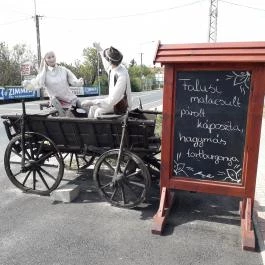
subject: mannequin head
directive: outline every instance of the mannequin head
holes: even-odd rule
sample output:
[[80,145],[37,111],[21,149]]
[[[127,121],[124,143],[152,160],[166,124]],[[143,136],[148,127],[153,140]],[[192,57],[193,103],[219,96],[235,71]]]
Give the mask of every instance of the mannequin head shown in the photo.
[[48,66],[53,67],[56,65],[56,57],[54,52],[52,51],[50,51],[46,53],[44,57],[45,61]]
[[115,48],[111,46],[111,47],[106,49],[103,51],[103,55],[108,62],[115,66],[117,66],[122,62],[123,56],[121,52]]

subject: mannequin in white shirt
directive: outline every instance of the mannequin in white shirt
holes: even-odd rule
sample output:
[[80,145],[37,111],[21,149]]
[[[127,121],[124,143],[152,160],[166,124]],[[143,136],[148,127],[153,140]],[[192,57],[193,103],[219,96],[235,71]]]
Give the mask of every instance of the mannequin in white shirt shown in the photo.
[[34,79],[30,80],[24,80],[21,85],[27,89],[37,89],[42,87],[46,88],[52,105],[56,108],[59,113],[59,116],[66,116],[72,106],[77,107],[81,107],[81,104],[76,95],[70,90],[70,85],[75,86],[83,86],[84,83],[82,78],[78,79],[76,77],[71,71],[66,68],[62,66],[57,65],[55,53],[52,51],[48,51],[45,55],[41,63],[38,75]]
[[106,98],[91,100],[86,100],[82,101],[81,106],[89,110],[88,117],[92,118],[96,118],[101,115],[108,113],[114,113],[114,106],[123,99],[123,98],[126,93],[128,104],[128,109],[131,109],[132,105],[132,100],[130,80],[128,72],[126,68],[121,64],[123,57],[120,51],[119,51],[113,47],[108,48],[103,51],[99,43],[94,43],[93,45],[101,56],[103,63],[105,69],[109,77],[109,94]]

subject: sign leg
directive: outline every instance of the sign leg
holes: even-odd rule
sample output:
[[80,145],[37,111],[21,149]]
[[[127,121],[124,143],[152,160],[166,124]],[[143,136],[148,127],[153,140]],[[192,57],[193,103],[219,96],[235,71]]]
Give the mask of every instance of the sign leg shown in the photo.
[[159,208],[157,212],[153,218],[154,219],[154,223],[151,231],[152,231],[153,234],[156,234],[161,235],[163,231],[164,225],[166,224],[166,220],[169,213],[174,200],[174,193],[169,191],[170,190],[165,187],[163,187],[161,191],[160,199],[160,203]]
[[241,201],[240,204],[240,208],[241,224],[242,244],[243,251],[244,250],[255,251],[255,236],[253,228],[252,217],[252,199],[250,198],[246,198]]

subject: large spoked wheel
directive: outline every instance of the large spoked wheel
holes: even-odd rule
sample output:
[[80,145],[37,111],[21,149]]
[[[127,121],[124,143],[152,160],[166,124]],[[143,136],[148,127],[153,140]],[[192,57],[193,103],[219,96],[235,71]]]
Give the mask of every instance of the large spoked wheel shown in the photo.
[[79,170],[77,171],[83,170],[90,166],[94,162],[95,158],[95,156],[93,155],[84,154],[72,153],[63,153],[62,155],[64,160],[65,168],[69,170]]
[[44,195],[48,195],[52,191],[57,188],[63,176],[64,168],[63,158],[54,143],[50,139],[43,135],[36,133],[26,133],[24,142],[25,158],[24,168],[22,165],[22,150],[21,146],[22,136],[18,135],[11,140],[6,148],[4,160],[5,168],[8,177],[15,186],[24,191],[30,193]]
[[97,161],[94,168],[93,175],[95,182],[102,197],[103,197],[109,202],[113,205],[120,207],[128,208],[132,208],[140,204],[145,199],[150,187],[150,176],[146,166],[142,160],[136,155],[128,151],[123,151],[121,158],[120,165],[118,169],[118,173],[115,175],[115,169],[117,165],[119,150],[111,150],[102,154]]

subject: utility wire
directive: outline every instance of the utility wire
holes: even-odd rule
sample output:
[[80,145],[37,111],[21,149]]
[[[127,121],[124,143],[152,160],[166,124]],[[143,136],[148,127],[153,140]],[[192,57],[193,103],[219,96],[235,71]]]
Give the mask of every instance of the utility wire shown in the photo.
[[193,2],[181,5],[163,9],[155,10],[151,11],[143,12],[132,14],[118,16],[108,17],[104,17],[86,18],[76,18],[54,17],[46,16],[46,18],[56,19],[75,20],[104,20],[117,19],[131,17],[140,16],[157,13],[165,12],[180,8],[181,8],[197,4],[198,3],[206,1],[207,0],[199,0]]
[[[8,7],[8,11],[10,12],[11,11],[15,13],[17,13],[21,15],[28,16],[30,16],[30,12],[21,12],[21,10],[16,9]],[[6,12],[4,10],[1,11]]]
[[244,5],[231,2],[223,0],[219,0],[220,2],[227,3],[228,4],[237,6],[251,9],[259,11],[265,11],[265,9],[258,8]]
[[23,21],[28,20],[33,18],[31,16],[30,18],[26,18],[18,20],[12,21],[5,23],[0,24],[0,26],[5,26],[6,25],[13,24]]

